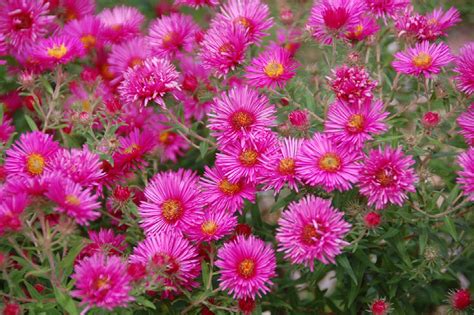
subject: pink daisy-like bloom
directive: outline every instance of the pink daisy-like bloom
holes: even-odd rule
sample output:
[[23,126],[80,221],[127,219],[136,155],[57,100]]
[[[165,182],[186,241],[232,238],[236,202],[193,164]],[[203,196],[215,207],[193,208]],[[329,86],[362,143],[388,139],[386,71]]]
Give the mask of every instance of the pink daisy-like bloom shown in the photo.
[[75,271],[71,278],[76,279],[75,288],[71,293],[72,296],[80,299],[82,304],[87,305],[87,308],[96,307],[111,310],[117,307],[125,307],[129,302],[134,300],[130,294],[132,289],[130,282],[132,278],[128,275],[126,265],[122,262],[121,258],[116,256],[106,256],[102,253],[97,253],[82,260],[75,266]]
[[90,221],[97,219],[100,215],[100,212],[96,211],[100,208],[100,204],[97,200],[97,196],[93,195],[90,189],[88,188],[83,189],[81,185],[67,179],[62,178],[59,173],[55,178],[50,181],[49,189],[46,195],[51,200],[56,203],[55,212],[63,213],[75,219],[76,222],[81,225],[88,225]]
[[474,148],[470,147],[466,152],[461,153],[458,157],[458,162],[462,169],[462,170],[457,172],[458,176],[457,181],[460,185],[465,195],[468,196],[469,200],[472,201],[474,200]]
[[312,34],[312,36],[322,43],[328,45],[330,45],[335,38],[343,38],[349,27],[357,25],[359,21],[359,18],[366,8],[363,1],[355,0],[322,0],[320,1],[316,1],[311,10],[311,11],[307,27]]
[[112,46],[110,53],[107,60],[111,74],[115,77],[111,82],[113,84],[117,84],[123,80],[123,74],[126,70],[143,64],[144,60],[151,56],[151,51],[148,40],[143,37],[137,37]]
[[212,135],[216,137],[220,146],[226,146],[230,143],[240,141],[243,139],[254,139],[260,136],[261,132],[269,132],[271,127],[275,126],[276,116],[276,110],[274,106],[269,104],[268,98],[264,95],[253,89],[246,86],[237,86],[229,91],[222,93],[220,97],[216,98],[209,114],[209,121],[208,128],[213,131]]
[[47,172],[53,173],[53,172],[58,171],[75,182],[83,186],[98,186],[100,181],[105,175],[101,168],[101,161],[99,155],[89,151],[89,150],[86,146],[82,149],[78,149],[74,148],[69,150],[65,149],[60,149],[58,153],[52,158],[46,168]]
[[220,167],[224,173],[225,177],[232,183],[236,183],[242,180],[249,183],[256,183],[261,175],[263,170],[263,163],[266,155],[271,155],[273,151],[277,149],[277,140],[275,134],[272,132],[262,132],[253,140],[229,144],[222,152],[217,154],[216,159],[216,165]]
[[246,199],[254,203],[256,190],[254,184],[248,183],[242,179],[237,180],[231,183],[219,166],[214,166],[212,169],[206,166],[204,176],[201,178],[200,185],[202,189],[202,198],[207,204],[208,209],[215,212],[228,211],[232,213],[236,211],[242,211],[245,199]]
[[359,105],[363,103],[367,100],[371,100],[373,97],[373,91],[377,85],[377,81],[371,79],[369,73],[362,67],[356,66],[350,67],[346,65],[339,66],[331,71],[332,73],[331,77],[326,77],[331,88],[336,95],[337,98],[352,105]]
[[51,176],[45,170],[45,175],[41,176],[30,177],[26,175],[20,174],[8,175],[8,179],[3,188],[7,192],[13,195],[26,193],[31,197],[44,197],[44,194],[48,191],[50,180],[51,182]]
[[17,174],[32,177],[43,175],[45,169],[59,148],[59,144],[53,140],[51,135],[48,135],[38,131],[33,131],[35,132],[21,134],[20,138],[15,142],[11,148],[6,151],[5,168],[7,175],[13,175]]
[[112,43],[116,44],[140,35],[140,29],[144,21],[144,17],[135,7],[117,6],[112,8],[103,10],[98,16],[104,26],[104,37]]
[[213,7],[217,6],[219,4],[219,0],[175,0],[174,3],[179,6],[189,6],[195,8],[195,9],[206,6]]
[[228,25],[223,23],[219,23],[212,26],[206,33],[201,43],[200,57],[201,57],[204,67],[215,72],[217,76],[222,76],[233,70],[245,60],[246,51],[249,46],[249,43],[246,36],[247,31],[240,25]]
[[174,13],[169,16],[164,16],[159,19],[154,20],[149,27],[149,34],[147,39],[152,49],[153,53],[161,57],[173,58],[178,53],[183,51],[187,52],[191,52],[196,41],[196,34],[200,31],[200,27],[195,23],[192,17],[178,13]]
[[60,35],[44,39],[35,44],[31,48],[31,57],[39,62],[44,68],[51,68],[59,64],[65,64],[76,58],[84,55],[85,53],[84,47],[79,39],[65,35]]
[[400,146],[396,150],[388,146],[384,149],[380,148],[371,150],[360,171],[359,182],[360,193],[368,198],[368,206],[375,205],[376,210],[383,209],[386,205],[390,203],[402,206],[407,197],[407,192],[415,192],[415,184],[418,179],[412,166],[416,163],[411,156],[405,156]]
[[90,241],[81,251],[77,257],[76,256],[76,261],[80,261],[86,257],[90,257],[96,253],[102,253],[105,255],[110,256],[112,255],[121,256],[127,248],[127,244],[124,235],[116,235],[112,229],[107,229],[101,228],[98,232],[94,231],[89,231],[88,233]]
[[461,128],[460,134],[463,135],[466,141],[469,145],[470,146],[474,146],[474,103],[472,103],[468,109],[458,117],[457,122],[458,124]]
[[79,39],[83,46],[85,50],[90,50],[98,46],[102,46],[104,42],[103,35],[102,36],[103,28],[101,22],[97,17],[93,16],[87,16],[79,20],[74,20],[66,24],[63,29],[63,34]]
[[377,17],[382,17],[385,21],[387,17],[394,18],[398,12],[405,9],[410,4],[410,0],[365,0],[366,5],[369,10]]
[[425,40],[435,40],[440,37],[446,35],[446,30],[453,26],[461,21],[460,14],[457,9],[453,7],[444,12],[442,8],[438,8],[431,12],[426,15],[426,19],[427,23],[421,34],[420,39]]
[[296,162],[296,171],[298,175],[303,181],[312,186],[321,185],[326,191],[330,192],[334,190],[344,191],[350,189],[353,183],[357,183],[360,166],[359,162],[360,158],[359,153],[354,151],[352,146],[347,144],[339,145],[331,139],[327,134],[315,133],[312,139],[304,142],[301,148],[299,158]]
[[274,151],[274,154],[264,158],[263,165],[265,169],[262,175],[262,179],[265,185],[263,189],[265,190],[270,189],[274,189],[276,195],[281,190],[286,183],[290,189],[298,191],[297,183],[301,181],[300,177],[296,172],[296,162],[299,157],[301,147],[303,143],[303,139],[289,138],[285,138],[279,142],[279,146],[278,150]]
[[352,145],[356,149],[362,148],[365,142],[373,139],[372,135],[381,134],[387,130],[387,124],[383,121],[388,117],[389,113],[384,111],[383,102],[378,100],[373,102],[367,100],[359,107],[350,106],[341,101],[337,101],[330,106],[325,124],[325,133],[329,135],[335,142]]
[[138,129],[134,129],[131,133],[126,136],[119,138],[120,145],[118,151],[115,152],[113,156],[115,164],[118,167],[123,168],[127,171],[131,169],[140,169],[147,165],[147,164],[144,160],[145,155],[151,152],[155,144],[154,139],[152,133],[146,130],[142,132]]
[[207,242],[216,241],[222,238],[227,235],[231,234],[235,228],[237,224],[237,217],[230,212],[224,211],[214,211],[212,212],[207,212],[191,227],[186,231],[186,235],[192,240],[198,242]]
[[273,88],[277,86],[283,89],[286,84],[296,73],[295,71],[298,65],[298,63],[294,61],[290,55],[285,49],[279,47],[275,49],[268,49],[252,60],[251,64],[246,69],[245,77],[249,85],[259,88],[266,87]]
[[176,172],[164,172],[156,174],[149,183],[144,192],[147,200],[142,202],[138,210],[141,216],[141,221],[140,225],[148,236],[154,235],[164,231],[165,233],[172,232],[179,233],[185,231],[197,221],[203,214],[203,202],[198,187],[198,178],[195,173],[188,170],[181,169]]
[[22,193],[18,194],[11,194],[4,196],[0,192],[0,237],[7,232],[16,232],[22,230],[22,223],[21,216],[28,204],[28,198],[27,194]]
[[220,270],[219,286],[221,290],[227,290],[235,299],[260,297],[270,291],[270,286],[274,285],[270,278],[276,277],[276,263],[275,254],[270,244],[266,244],[261,240],[252,235],[248,237],[239,236],[233,241],[224,244],[218,251],[216,265]]
[[128,69],[123,75],[123,80],[118,89],[122,101],[126,104],[131,105],[146,106],[150,101],[154,101],[164,108],[166,108],[163,98],[165,94],[180,89],[178,81],[179,75],[174,66],[168,60],[157,57],[149,57],[141,64]]
[[314,270],[314,261],[317,259],[324,264],[335,263],[335,257],[341,253],[343,248],[350,244],[343,240],[344,237],[352,226],[343,219],[344,213],[332,207],[331,201],[310,195],[297,202],[293,202],[288,206],[288,210],[284,211],[278,222],[279,226],[277,230],[276,239],[278,242],[278,251],[285,252],[285,258],[290,260],[293,264],[303,264],[312,271]]
[[6,144],[9,140],[12,134],[15,130],[15,128],[12,124],[12,120],[9,118],[4,117],[3,120],[0,125],[0,146]]
[[83,0],[79,1],[75,0],[61,0],[60,8],[62,9],[65,20],[68,21],[79,20],[87,16],[94,15],[96,10],[96,5],[95,0]]
[[394,24],[395,28],[398,32],[398,37],[406,37],[412,41],[418,41],[421,39],[422,35],[428,24],[426,17],[414,11],[413,6],[407,6],[403,11],[399,11],[394,19]]
[[46,35],[54,19],[54,16],[48,14],[48,4],[43,2],[42,0],[9,0],[1,2],[0,6],[0,33],[6,37],[8,43],[16,49],[22,49],[26,46],[36,41]]
[[153,281],[160,283],[166,286],[168,290],[178,291],[177,285],[186,289],[191,289],[199,285],[195,280],[201,271],[201,266],[197,250],[191,244],[191,243],[180,235],[173,233],[161,233],[154,236],[148,237],[137,245],[129,259],[130,263],[140,266],[153,276]]
[[[5,34],[0,34],[0,57],[5,57],[8,53],[8,48],[5,36],[3,35]],[[0,59],[0,65],[2,65],[6,64],[6,61]]]
[[445,43],[441,42],[437,44],[431,44],[427,41],[420,43],[416,43],[414,47],[409,48],[402,52],[395,53],[395,61],[392,62],[392,65],[397,72],[414,76],[418,76],[422,75],[426,77],[430,77],[435,74],[437,74],[441,71],[441,67],[443,67],[455,60],[454,56],[451,54],[450,49]]
[[364,40],[368,37],[373,35],[378,32],[380,28],[376,21],[373,17],[369,16],[361,16],[358,23],[352,26],[348,27],[345,37],[349,40],[355,42]]
[[230,0],[221,7],[221,13],[216,16],[215,20],[229,24],[237,24],[243,26],[246,30],[247,38],[249,42],[258,44],[264,36],[268,35],[267,30],[271,28],[273,24],[273,20],[270,16],[270,11],[268,5],[257,0]]
[[156,120],[154,119],[150,127],[153,131],[156,141],[155,152],[159,155],[162,162],[170,161],[177,162],[178,158],[183,155],[187,152],[190,146],[188,142],[181,136],[175,132],[171,129],[169,120],[163,115],[156,115]]
[[458,75],[455,77],[458,89],[468,95],[468,96],[474,94],[474,42],[469,42],[464,45],[459,51],[459,55],[456,59],[456,66],[454,70]]

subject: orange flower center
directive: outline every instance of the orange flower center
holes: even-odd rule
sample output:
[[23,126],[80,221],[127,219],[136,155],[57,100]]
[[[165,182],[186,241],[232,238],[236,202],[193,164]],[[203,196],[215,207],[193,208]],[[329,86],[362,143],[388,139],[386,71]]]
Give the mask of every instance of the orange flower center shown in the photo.
[[108,277],[104,277],[100,276],[95,282],[95,289],[98,290],[104,289],[108,287],[110,282],[110,279]]
[[245,149],[239,156],[239,161],[240,161],[242,165],[249,167],[253,166],[257,163],[258,159],[258,152],[252,149]]
[[282,174],[285,175],[293,175],[295,172],[295,162],[293,158],[285,158],[279,161],[278,171]]
[[163,203],[161,207],[163,217],[170,223],[174,222],[181,218],[183,214],[184,210],[182,203],[178,200],[174,199],[169,199],[164,202]]
[[143,59],[136,57],[134,58],[132,58],[129,63],[129,67],[132,68],[138,65],[144,64],[143,63]]
[[415,66],[422,69],[426,69],[430,67],[432,63],[432,58],[429,54],[424,52],[420,52],[419,54],[414,57],[413,57],[412,61]]
[[96,44],[96,37],[90,34],[84,36],[82,36],[81,39],[80,39],[84,47],[87,49],[93,48]]
[[166,131],[160,133],[158,138],[159,142],[163,144],[164,145],[169,145],[173,143],[174,135],[176,135],[172,132]]
[[66,199],[66,203],[73,206],[79,206],[80,204],[80,200],[77,196],[73,195],[67,195],[65,199]]
[[45,165],[45,160],[43,156],[34,152],[27,157],[27,171],[32,175],[41,175],[43,172]]
[[218,49],[221,54],[226,53],[227,53],[231,52],[232,48],[232,45],[230,43],[227,43],[223,44],[223,45],[218,48],[220,49]]
[[47,54],[51,57],[58,59],[60,59],[66,54],[68,50],[66,46],[63,44],[59,45],[55,45],[47,50]]
[[301,239],[304,244],[310,246],[315,244],[316,242],[315,237],[316,239],[319,235],[319,234],[315,227],[311,224],[308,224],[304,226],[301,234]]
[[233,195],[241,191],[241,187],[240,183],[235,183],[237,184],[232,183],[226,179],[223,180],[218,183],[218,187],[224,194],[229,195]]
[[250,20],[245,17],[237,17],[239,18],[235,19],[235,22],[245,27],[246,28],[251,28],[252,26],[252,22],[251,24]]
[[113,24],[115,25],[111,25],[110,28],[115,31],[120,31],[122,27],[122,25],[120,24]]
[[245,259],[239,263],[238,268],[238,274],[245,279],[248,279],[252,277],[255,273],[255,262],[251,259]]
[[364,28],[362,24],[360,24],[356,26],[354,31],[354,35],[358,37],[359,36],[361,35],[364,29]]
[[348,131],[353,132],[359,132],[363,131],[364,127],[365,120],[363,115],[359,114],[353,114],[355,115],[351,115],[347,123],[347,127]]
[[382,169],[375,175],[376,179],[376,180],[382,187],[386,187],[392,185],[395,181],[395,176],[391,170],[389,169]]
[[284,72],[284,68],[282,64],[275,61],[270,61],[264,68],[264,70],[265,74],[269,76],[270,78],[275,79],[281,76]]
[[215,234],[218,228],[218,226],[216,222],[211,220],[209,220],[202,223],[201,228],[201,230],[203,233],[211,236]]
[[139,145],[134,143],[135,144],[133,144],[126,148],[123,152],[126,154],[132,154],[136,152],[140,149],[140,146]]
[[235,112],[230,116],[231,124],[234,130],[239,130],[243,128],[246,128],[252,125],[255,121],[254,116],[249,113],[245,111],[241,110]]
[[76,12],[73,10],[67,10],[65,14],[66,20],[69,21],[75,20],[77,17]]
[[339,156],[333,153],[326,153],[320,158],[319,163],[319,167],[325,171],[330,172],[335,172],[339,170],[341,165],[341,161]]

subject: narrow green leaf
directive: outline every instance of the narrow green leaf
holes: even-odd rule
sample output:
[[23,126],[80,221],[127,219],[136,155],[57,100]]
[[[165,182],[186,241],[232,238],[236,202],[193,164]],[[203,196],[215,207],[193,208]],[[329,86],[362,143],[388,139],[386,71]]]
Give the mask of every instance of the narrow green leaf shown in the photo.
[[53,90],[51,85],[49,81],[43,76],[40,76],[40,80],[42,84],[48,93],[51,95],[53,94]]
[[203,141],[202,141],[199,146],[199,147],[201,158],[204,158],[206,155],[208,150],[208,146],[209,146],[207,142]]
[[136,296],[136,300],[137,304],[151,309],[156,310],[156,307],[154,303],[148,300],[141,296],[137,297]]
[[4,122],[3,121],[4,113],[4,104],[0,102],[0,123]]
[[29,115],[25,114],[24,117],[31,131],[37,131],[38,129],[37,125],[36,124]]
[[347,257],[345,256],[340,255],[337,259],[338,264],[342,266],[344,269],[349,275],[353,281],[357,286],[358,283],[357,278],[353,270]]
[[64,294],[54,287],[54,291],[56,300],[61,307],[70,315],[77,315],[79,314],[78,310],[74,301],[71,297]]
[[458,235],[454,224],[450,217],[448,217],[448,216],[444,218],[445,226],[448,232],[453,238],[456,241],[458,241]]

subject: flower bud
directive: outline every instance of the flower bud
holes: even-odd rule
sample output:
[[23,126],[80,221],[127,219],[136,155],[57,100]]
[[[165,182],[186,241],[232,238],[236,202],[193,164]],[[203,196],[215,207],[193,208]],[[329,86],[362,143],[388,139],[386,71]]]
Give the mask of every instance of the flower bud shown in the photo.
[[439,114],[436,112],[426,112],[423,116],[421,122],[424,127],[430,129],[428,128],[433,128],[437,126],[439,124],[440,120]]

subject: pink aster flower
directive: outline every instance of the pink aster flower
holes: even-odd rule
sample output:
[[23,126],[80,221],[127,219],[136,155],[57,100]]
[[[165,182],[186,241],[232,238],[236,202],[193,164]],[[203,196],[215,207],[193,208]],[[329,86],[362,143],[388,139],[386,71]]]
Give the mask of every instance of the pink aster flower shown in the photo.
[[65,149],[60,149],[58,153],[52,158],[46,168],[47,172],[52,173],[58,171],[64,176],[69,178],[82,186],[97,186],[102,178],[105,176],[101,168],[101,161],[99,155],[89,151],[89,150],[86,146],[82,149],[78,149],[74,148],[69,150]]
[[474,201],[474,148],[470,147],[466,152],[461,153],[458,157],[458,162],[462,169],[461,171],[458,171],[458,175],[457,182],[461,185],[461,189],[463,190],[465,195],[468,196],[469,200]]
[[157,234],[161,232],[174,232],[178,233],[186,230],[196,222],[203,214],[203,201],[200,195],[198,187],[198,178],[195,173],[188,170],[181,169],[176,172],[164,172],[156,174],[145,189],[145,196],[147,200],[141,203],[139,210],[141,218],[141,226],[148,236]]
[[76,256],[76,261],[80,261],[86,257],[90,257],[96,253],[101,253],[108,256],[116,255],[117,256],[121,256],[127,248],[127,244],[124,235],[119,235],[115,234],[113,230],[109,229],[102,228],[98,231],[89,231],[88,233],[90,241],[81,251],[77,257]]
[[147,165],[147,164],[144,160],[145,155],[151,152],[155,144],[154,139],[152,133],[146,130],[142,132],[138,129],[134,129],[129,135],[119,138],[120,145],[117,151],[113,155],[115,166],[122,168],[126,170],[135,169],[140,169]]
[[276,195],[281,190],[286,183],[290,189],[298,191],[298,184],[301,180],[300,176],[296,172],[296,162],[300,155],[300,150],[303,143],[303,139],[289,138],[284,138],[279,144],[278,148],[272,155],[264,157],[263,165],[265,169],[262,175],[262,181],[265,183],[264,190],[270,189],[274,189]]
[[249,43],[246,36],[247,31],[240,25],[229,25],[222,23],[212,26],[206,33],[201,43],[200,57],[201,57],[204,67],[215,72],[217,76],[222,76],[233,70],[245,60],[245,56]]
[[359,107],[350,106],[341,101],[337,101],[330,106],[325,124],[325,133],[329,135],[335,142],[340,143],[352,145],[355,149],[363,148],[365,141],[373,139],[372,135],[381,134],[387,130],[387,125],[384,121],[390,113],[383,110],[383,102],[378,100],[373,102],[367,100]]
[[164,16],[159,19],[154,20],[149,27],[149,34],[147,38],[154,54],[161,57],[173,58],[178,53],[183,51],[187,52],[191,52],[196,41],[196,34],[200,31],[200,27],[196,24],[191,16],[185,15],[178,13],[174,13],[169,16]]
[[398,32],[398,37],[407,37],[408,39],[417,41],[422,40],[422,35],[428,24],[426,17],[417,12],[415,12],[413,6],[407,6],[403,11],[399,11],[394,19],[394,24],[395,28]]
[[343,38],[349,27],[356,25],[359,21],[359,18],[366,8],[363,1],[355,0],[322,0],[320,1],[316,1],[311,10],[311,11],[307,27],[314,38],[315,38],[323,44],[330,45],[335,38]]
[[20,138],[15,142],[11,148],[6,151],[5,168],[7,175],[12,175],[17,174],[32,177],[43,175],[45,169],[59,148],[59,144],[53,140],[51,136],[35,130],[34,132],[21,134]]
[[474,42],[469,42],[463,46],[460,50],[459,55],[456,60],[456,66],[454,70],[458,75],[455,77],[458,89],[468,95],[468,96],[474,94]]
[[239,236],[233,241],[224,244],[218,251],[216,265],[220,270],[219,287],[223,290],[227,290],[235,299],[260,297],[270,291],[270,286],[274,285],[270,278],[276,277],[276,261],[274,251],[270,245],[252,235],[248,237]]
[[123,73],[129,69],[143,64],[144,60],[151,56],[151,50],[147,40],[143,37],[136,37],[118,44],[112,45],[111,51],[107,60],[110,73],[113,74],[114,78],[111,82],[113,84],[117,84],[123,80]]
[[474,146],[474,103],[472,103],[468,109],[458,117],[457,122],[458,124],[461,128],[460,134],[463,135],[466,141],[470,146]]
[[278,251],[285,252],[285,258],[290,260],[293,264],[303,264],[312,271],[314,270],[314,261],[317,259],[324,264],[335,263],[335,257],[341,253],[343,248],[350,244],[343,240],[344,237],[352,226],[343,219],[344,213],[332,207],[331,201],[310,195],[297,202],[293,202],[288,206],[288,210],[284,211],[278,222],[279,226],[277,230],[276,238],[278,242]]
[[379,26],[374,18],[370,16],[360,16],[357,24],[348,27],[345,37],[349,40],[354,42],[361,41],[377,33],[380,27]]
[[66,24],[63,29],[63,34],[79,39],[83,46],[85,50],[90,50],[98,46],[102,46],[104,42],[103,35],[103,27],[100,20],[94,16],[87,16],[79,20],[74,20]]
[[227,235],[231,234],[235,228],[237,224],[237,217],[230,212],[224,211],[213,211],[211,212],[206,212],[193,226],[188,229],[186,233],[191,240],[198,242],[209,242],[218,240],[222,238]]
[[209,114],[209,122],[208,127],[213,131],[212,135],[217,138],[219,145],[226,146],[230,143],[246,139],[254,139],[260,136],[261,132],[269,132],[271,127],[275,126],[276,114],[275,106],[270,105],[267,97],[253,89],[246,86],[238,86],[227,92],[223,92],[219,98],[216,98]]
[[178,83],[179,75],[174,66],[168,60],[157,57],[148,57],[143,63],[128,69],[123,75],[123,80],[118,89],[122,101],[126,104],[132,105],[145,106],[151,101],[158,103],[162,107],[166,108],[163,98],[165,94],[180,88]]
[[182,136],[175,132],[170,128],[170,123],[168,119],[163,115],[158,115],[152,124],[151,128],[155,137],[156,141],[155,152],[159,155],[162,162],[170,161],[177,162],[178,158],[184,155],[188,151],[190,146],[188,142]]
[[382,17],[385,21],[387,17],[392,18],[396,16],[397,12],[405,9],[410,4],[410,0],[365,0],[366,5],[369,10],[377,17]]
[[174,3],[179,6],[179,5],[184,6],[189,6],[195,8],[195,9],[206,6],[213,7],[217,6],[219,4],[219,0],[175,0]]
[[357,66],[350,67],[346,65],[338,67],[331,71],[332,73],[331,77],[327,77],[329,85],[336,95],[337,98],[352,105],[359,105],[363,103],[367,100],[371,100],[373,97],[373,91],[377,85],[377,81],[371,79],[369,74],[363,67]]
[[161,233],[154,236],[149,237],[137,245],[132,254],[129,258],[129,262],[143,267],[152,277],[153,281],[166,286],[168,290],[178,291],[177,286],[190,289],[199,285],[195,280],[201,271],[201,266],[196,248],[193,247],[190,242],[180,235],[173,233]]
[[112,8],[103,10],[98,16],[104,26],[104,35],[107,40],[115,44],[135,37],[140,34],[140,29],[144,21],[144,17],[135,7],[119,6]]
[[353,151],[353,147],[349,145],[338,145],[325,134],[315,133],[312,139],[304,142],[301,148],[299,158],[296,162],[296,172],[306,183],[312,186],[321,185],[326,191],[330,192],[335,189],[340,191],[344,191],[350,189],[352,184],[357,183],[360,166],[358,162],[359,158],[359,153]]
[[415,44],[415,46],[407,49],[406,51],[395,53],[395,61],[392,62],[392,65],[397,72],[414,76],[418,76],[422,75],[426,77],[430,77],[435,74],[438,74],[441,70],[441,68],[447,65],[454,60],[454,58],[450,51],[450,49],[445,43],[441,42],[437,44],[431,44],[427,41]]
[[416,163],[411,156],[405,156],[401,148],[394,149],[388,146],[384,149],[380,148],[371,150],[360,171],[359,182],[360,193],[368,198],[368,202],[369,206],[375,205],[375,209],[383,209],[386,205],[390,203],[402,206],[403,202],[407,199],[407,192],[415,192],[415,184],[418,179],[412,166]]
[[0,33],[5,35],[8,43],[16,49],[23,49],[28,45],[36,41],[46,35],[54,19],[54,16],[48,14],[48,4],[43,2],[42,0],[9,0],[1,2],[0,6]]
[[65,35],[61,35],[43,39],[31,47],[31,57],[39,62],[43,68],[51,68],[59,64],[65,64],[76,58],[84,55],[85,53],[84,47],[80,40],[76,38]]
[[60,9],[65,12],[63,13],[66,21],[70,21],[77,20],[81,19],[87,16],[91,16],[95,14],[96,6],[95,0],[83,0],[79,1],[75,0],[61,0]]
[[423,29],[420,38],[422,40],[435,40],[440,37],[446,35],[446,30],[453,26],[461,21],[460,14],[456,8],[453,7],[444,12],[442,8],[438,8],[431,12],[426,15],[426,25]]
[[12,134],[15,130],[15,128],[12,124],[12,120],[9,118],[4,117],[3,120],[0,125],[0,147],[8,142]]
[[220,167],[216,166],[210,168],[206,166],[204,175],[201,179],[200,184],[202,191],[201,195],[203,199],[207,204],[209,211],[219,212],[226,211],[233,213],[236,211],[242,211],[245,198],[251,202],[255,202],[255,194],[256,192],[255,185],[247,182],[241,179],[236,180],[233,184],[224,174]]
[[114,256],[106,256],[101,253],[97,253],[81,261],[75,266],[75,271],[71,278],[76,279],[75,288],[71,293],[72,296],[80,299],[82,304],[87,305],[87,309],[95,307],[111,310],[117,307],[124,307],[134,298],[130,295],[132,288],[130,283],[132,278],[128,275],[126,265],[122,262],[120,257]]
[[271,28],[273,24],[273,20],[270,16],[270,11],[268,5],[257,0],[230,0],[221,7],[221,13],[216,16],[215,20],[229,24],[237,24],[243,26],[246,30],[247,38],[249,42],[258,44],[264,36],[268,35],[267,30]]
[[263,170],[263,163],[266,155],[271,155],[273,151],[277,148],[277,142],[275,134],[271,132],[265,132],[258,134],[260,135],[253,140],[233,143],[226,146],[224,150],[216,155],[216,164],[221,168],[225,175],[231,183],[236,183],[241,180],[250,183],[256,183],[261,175]]
[[259,88],[267,87],[272,88],[276,86],[283,88],[286,84],[294,75],[298,64],[292,59],[290,55],[285,49],[279,47],[275,49],[268,49],[252,60],[251,64],[246,69],[245,77],[249,85]]
[[8,232],[16,232],[22,230],[22,223],[21,216],[28,204],[28,198],[27,194],[22,193],[20,194],[15,194],[3,196],[0,193],[0,236]]

